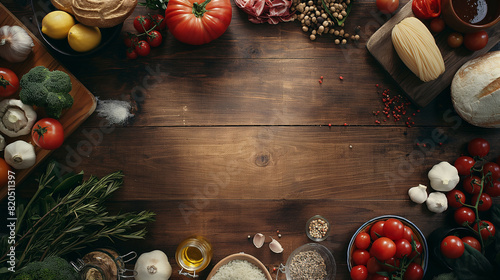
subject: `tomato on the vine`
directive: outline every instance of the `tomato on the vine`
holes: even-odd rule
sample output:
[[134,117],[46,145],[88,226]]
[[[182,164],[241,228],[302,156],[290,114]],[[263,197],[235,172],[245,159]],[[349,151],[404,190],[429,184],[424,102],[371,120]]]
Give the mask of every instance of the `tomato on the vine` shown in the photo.
[[484,157],[489,153],[490,149],[490,145],[488,141],[482,138],[473,138],[468,144],[468,151],[471,156],[475,156]]
[[368,261],[370,258],[371,257],[368,251],[366,250],[361,249],[357,249],[353,251],[352,256],[353,262],[357,265],[364,265],[366,266]]
[[414,249],[410,255],[410,258],[414,258],[415,256],[420,255],[423,253],[423,248],[422,244],[418,241],[415,240],[414,243],[415,251]]
[[0,158],[0,187],[4,187],[7,186],[9,179],[9,172],[11,169],[9,165],[7,164],[3,158]]
[[128,33],[124,36],[123,41],[126,47],[131,48],[135,47],[138,41],[138,37],[137,36],[133,34]]
[[475,161],[472,157],[466,156],[461,156],[455,160],[454,165],[460,175],[470,175],[471,173],[471,168],[475,165]]
[[151,19],[147,16],[141,15],[137,16],[136,16],[133,22],[133,25],[137,32],[142,33],[143,33],[151,29],[152,25]]
[[500,179],[500,165],[496,163],[492,162],[488,162],[483,165],[482,173],[484,177],[485,176],[490,172],[491,172],[491,176],[492,180],[496,180]]
[[[483,220],[479,223],[481,224],[480,229],[481,227],[480,233],[483,240],[487,240],[490,236],[491,237],[495,236],[496,231],[495,227],[491,222],[484,220]],[[478,230],[478,223],[476,223],[473,228],[477,233]]]
[[464,191],[470,194],[476,194],[480,192],[481,186],[481,178],[477,177],[479,176],[472,175],[465,178],[464,177],[463,183],[463,187]]
[[472,51],[477,51],[483,49],[487,44],[489,39],[488,34],[484,31],[479,31],[477,32],[469,33],[465,34],[464,39],[464,46],[468,49]]
[[500,181],[496,180],[498,181],[491,182],[485,186],[485,192],[491,196],[492,197],[496,197],[500,196]]
[[479,197],[478,210],[481,211],[486,211],[490,209],[493,203],[490,195],[486,193],[482,193],[480,197],[479,194],[474,195],[471,200],[473,206],[474,205],[475,205]]
[[420,280],[422,279],[424,275],[424,271],[422,267],[419,264],[415,263],[410,263],[407,268],[404,274],[403,279],[406,280]]
[[475,238],[471,236],[466,236],[461,238],[464,244],[468,244],[469,245],[475,249],[481,252],[481,245],[478,239]]
[[452,190],[445,194],[447,195],[446,196],[448,201],[448,205],[453,208],[457,208],[462,207],[466,200],[465,195],[462,191],[455,189]]
[[135,50],[139,56],[147,56],[150,52],[150,46],[146,41],[142,40],[140,40],[135,47]]
[[19,80],[16,74],[11,70],[7,68],[0,68],[0,97],[7,97],[15,93],[19,88]]
[[159,14],[155,14],[151,16],[152,18],[152,23],[153,27],[154,25],[156,26],[154,29],[154,30],[161,31],[165,29],[166,27],[166,22],[163,16]]
[[410,241],[409,241],[405,239],[400,239],[396,241],[395,240],[396,250],[395,257],[398,258],[402,259],[404,256],[408,256],[410,255],[412,251],[412,247]]
[[399,5],[399,0],[376,0],[376,5],[379,11],[386,14],[391,14],[395,12],[398,9]]
[[162,42],[162,36],[160,32],[156,30],[153,30],[147,34],[147,41],[151,47],[158,47]]
[[396,246],[393,240],[390,239],[386,237],[380,237],[373,242],[370,250],[370,254],[377,258],[378,260],[382,261],[387,260],[395,255],[396,251]]
[[384,221],[378,221],[370,227],[370,236],[372,240],[375,240],[380,237],[383,236],[384,232],[383,227],[384,229]]
[[472,225],[475,221],[476,217],[475,213],[471,208],[464,206],[463,206],[454,211],[454,218],[457,224],[461,226],[470,225]]
[[356,237],[354,243],[356,247],[356,248],[365,250],[366,249],[370,246],[371,242],[370,236],[368,233],[364,232],[360,232]]
[[35,144],[43,149],[49,150],[53,150],[59,148],[62,144],[64,140],[64,132],[62,124],[58,120],[51,118],[43,118],[36,122],[33,127],[31,132],[32,138]]
[[453,259],[454,259],[458,258],[464,254],[465,248],[463,242],[460,238],[456,236],[450,235],[451,236],[446,236],[442,241],[440,245],[440,250],[443,255],[448,258]]
[[393,218],[390,218],[385,221],[383,229],[384,236],[389,238],[394,241],[397,240],[402,239],[404,234],[404,226],[402,222],[397,219]]
[[126,53],[127,58],[130,59],[137,59],[138,55],[135,49],[136,48],[127,48]]

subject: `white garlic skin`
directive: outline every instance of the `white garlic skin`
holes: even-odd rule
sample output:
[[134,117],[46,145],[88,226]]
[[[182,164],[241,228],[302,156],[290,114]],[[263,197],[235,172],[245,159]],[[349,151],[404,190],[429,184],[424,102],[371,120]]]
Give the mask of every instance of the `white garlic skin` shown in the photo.
[[408,194],[411,200],[416,203],[419,204],[420,204],[424,203],[427,199],[428,198],[427,191],[427,187],[424,185],[420,184],[417,186],[413,187],[408,190]]

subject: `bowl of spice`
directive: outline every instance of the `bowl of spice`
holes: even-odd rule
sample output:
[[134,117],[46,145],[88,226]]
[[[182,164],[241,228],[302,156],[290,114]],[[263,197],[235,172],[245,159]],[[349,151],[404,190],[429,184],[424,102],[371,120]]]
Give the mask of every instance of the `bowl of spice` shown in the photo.
[[299,247],[293,251],[287,260],[285,267],[286,280],[315,279],[331,280],[335,279],[336,273],[336,263],[333,255],[329,249],[322,245],[317,243],[308,243]]
[[319,215],[315,215],[308,220],[306,224],[306,235],[313,241],[317,242],[325,240],[329,235],[330,229],[330,225],[327,219]]
[[272,280],[271,276],[267,268],[258,259],[251,255],[243,253],[238,253],[227,256],[216,264],[208,276],[206,280],[230,280],[234,279],[249,280]]

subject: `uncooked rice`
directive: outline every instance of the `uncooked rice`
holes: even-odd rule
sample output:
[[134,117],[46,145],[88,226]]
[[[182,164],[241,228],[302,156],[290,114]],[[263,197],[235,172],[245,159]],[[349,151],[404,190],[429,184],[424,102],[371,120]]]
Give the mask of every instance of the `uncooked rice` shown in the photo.
[[255,265],[245,260],[233,260],[220,267],[211,279],[212,280],[266,280],[264,273]]

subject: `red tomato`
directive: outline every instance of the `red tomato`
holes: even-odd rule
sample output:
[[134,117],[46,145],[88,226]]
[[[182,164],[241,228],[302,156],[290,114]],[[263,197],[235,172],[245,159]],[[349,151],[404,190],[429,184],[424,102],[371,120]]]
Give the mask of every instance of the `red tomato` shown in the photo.
[[368,278],[368,272],[367,268],[363,265],[357,265],[352,268],[350,272],[350,276],[352,280],[364,280]]
[[64,140],[64,132],[63,128],[61,124],[58,120],[51,118],[43,118],[35,123],[32,129],[32,138],[35,144],[43,149],[49,150],[53,150],[59,148],[62,144]]
[[469,245],[475,249],[481,252],[481,245],[479,241],[475,238],[470,236],[466,236],[462,238],[463,243]]
[[377,258],[379,260],[384,261],[389,259],[395,255],[396,251],[396,246],[394,242],[390,239],[386,237],[381,237],[377,239],[373,242],[373,243],[370,250],[370,254]]
[[138,41],[138,37],[136,35],[129,33],[128,33],[124,36],[123,41],[126,47],[130,48],[135,46],[136,45]]
[[404,232],[404,226],[402,222],[397,219],[393,218],[390,218],[385,221],[383,229],[384,235],[384,236],[389,238],[394,241],[394,240],[398,240],[403,238]]
[[[484,220],[480,222],[481,226],[480,225],[481,230],[480,233],[483,240],[487,240],[489,237],[493,237],[495,235],[496,231],[495,227],[494,226],[491,222]],[[474,228],[475,231],[478,231],[478,224],[476,223],[473,228]]]
[[420,280],[423,278],[424,274],[423,268],[418,264],[416,263],[410,263],[407,268],[404,274],[403,279],[406,280]]
[[379,274],[375,274],[371,276],[370,280],[389,280],[389,278],[385,276]]
[[12,70],[5,68],[0,68],[0,96],[3,97],[7,97],[15,93],[19,88],[19,80],[17,76]]
[[448,258],[453,259],[459,258],[459,257],[463,255],[465,249],[464,245],[462,241],[459,237],[455,236],[446,236],[442,241],[440,245],[440,250],[443,255]]
[[150,46],[146,41],[142,40],[140,40],[137,44],[135,48],[135,50],[139,56],[147,56],[150,52]]
[[395,242],[396,246],[396,250],[395,257],[398,258],[402,259],[405,256],[410,256],[410,255],[412,251],[412,247],[410,241],[409,241],[405,239],[400,239],[396,241]]
[[356,249],[355,251],[354,249],[352,256],[353,262],[357,265],[364,265],[366,266],[369,259],[370,259],[370,255],[368,251],[360,249]]
[[163,16],[159,14],[155,14],[151,16],[152,18],[152,25],[156,25],[156,28],[155,26],[154,30],[161,31],[165,29],[166,27],[166,22]]
[[474,205],[475,205],[479,197],[479,201],[478,208],[479,211],[486,211],[490,209],[493,203],[490,195],[486,193],[482,193],[480,197],[477,195],[480,195],[478,194],[474,195],[471,200],[473,206]]
[[454,163],[455,169],[456,167],[459,174],[460,175],[467,175],[467,176],[471,174],[471,169],[474,165],[475,164],[475,160],[471,157],[467,156],[462,156],[458,158],[457,158]]
[[439,0],[413,0],[412,6],[412,10],[415,16],[420,19],[426,19],[435,18],[439,16],[441,12],[441,1]]
[[374,257],[370,257],[370,258],[367,263],[367,267],[369,274],[374,274],[379,271],[381,271],[385,268],[384,267],[381,262]]
[[453,208],[458,208],[462,207],[466,200],[465,195],[462,191],[455,189],[454,189],[445,194],[447,195],[448,205]]
[[421,255],[423,252],[423,248],[422,244],[418,241],[414,240],[415,244],[414,245],[416,250],[415,251],[414,249],[410,255],[410,259],[414,257],[419,254]]
[[492,197],[496,197],[500,196],[500,180],[499,182],[498,180],[491,183],[486,186],[485,187],[484,191]]
[[162,42],[162,36],[160,32],[156,30],[152,30],[154,31],[149,32],[147,37],[147,41],[151,47],[158,47]]
[[383,229],[384,225],[384,221],[378,221],[370,227],[370,236],[372,240],[375,240],[380,237],[383,236],[384,232]]
[[500,165],[496,164],[498,163],[490,162],[488,162],[483,165],[483,169],[482,172],[483,176],[487,175],[490,171],[493,180],[497,180],[500,179]]
[[469,154],[472,156],[484,157],[489,153],[490,149],[490,145],[488,141],[482,138],[475,138],[470,141],[467,146]]
[[479,176],[472,175],[465,178],[464,177],[463,183],[463,187],[464,191],[470,194],[476,194],[480,192],[481,186],[481,178],[477,177]]
[[376,5],[379,11],[386,14],[391,14],[397,10],[399,6],[399,0],[376,0]]
[[356,237],[354,243],[356,247],[356,248],[360,249],[365,250],[370,246],[371,241],[370,236],[368,233],[364,232],[360,232]]
[[197,45],[206,44],[219,37],[225,32],[231,22],[232,10],[231,1],[229,0],[204,0],[170,0],[165,13],[165,17],[166,23],[172,35],[180,41],[188,44]]
[[464,206],[459,208],[454,212],[454,218],[457,224],[461,226],[470,225],[472,225],[475,221],[476,217],[475,213],[471,208]]
[[482,49],[487,45],[488,41],[488,34],[484,31],[477,31],[479,32],[469,33],[465,34],[464,39],[464,46],[468,49],[472,51],[477,51]]
[[134,48],[127,48],[126,53],[127,58],[130,59],[137,59],[138,55]]
[[416,240],[417,239],[416,235],[415,235],[410,227],[406,226],[404,226],[404,233],[403,238],[411,242],[412,240]]
[[384,262],[384,266],[383,270],[386,271],[391,272],[395,271],[397,267],[400,267],[400,259],[399,259],[392,257],[390,258]]
[[441,18],[435,18],[431,20],[430,25],[430,30],[433,32],[438,33],[442,32],[445,28],[445,23],[443,19]]
[[460,47],[463,43],[463,41],[464,39],[462,34],[456,32],[451,32],[447,38],[447,41],[448,45],[452,48],[456,48]]
[[4,187],[7,186],[9,179],[9,172],[11,169],[9,165],[7,164],[3,158],[0,158],[0,187]]
[[142,33],[144,33],[150,29],[151,29],[152,25],[151,19],[147,16],[140,15],[134,18],[133,25],[137,32]]

